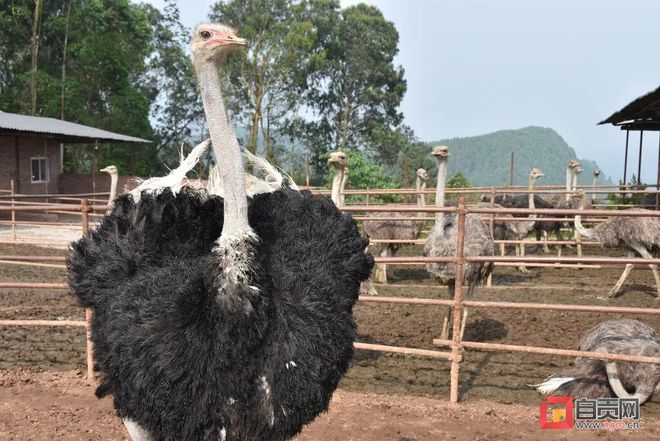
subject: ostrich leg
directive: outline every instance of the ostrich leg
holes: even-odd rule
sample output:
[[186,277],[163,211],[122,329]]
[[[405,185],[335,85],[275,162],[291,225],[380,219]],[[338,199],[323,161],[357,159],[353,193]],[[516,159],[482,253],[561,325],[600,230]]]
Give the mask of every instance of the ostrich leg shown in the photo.
[[[448,340],[448,326],[450,319],[452,315],[452,309],[450,306],[447,311],[447,316],[445,317],[440,338],[443,340]],[[449,299],[452,300],[454,299],[455,291],[455,281],[448,282],[448,287]]]
[[[632,270],[634,266],[633,264],[627,264],[622,274],[619,279],[615,285],[610,291],[607,295],[611,298],[615,297],[619,292],[625,281],[629,275]],[[628,257],[631,258],[635,257],[635,253],[631,250],[628,254]]]
[[[386,264],[380,263],[375,266],[373,273],[373,281],[376,283],[387,283],[387,275]],[[380,257],[389,257],[390,253],[388,244],[381,244],[380,254],[379,252]]]
[[547,231],[543,231],[543,237],[544,241],[543,246],[543,251],[545,254],[549,254],[550,252],[550,250],[548,246],[549,236],[548,232]]
[[[519,257],[524,257],[524,244],[516,244],[515,246],[516,256]],[[525,274],[530,273],[530,271],[523,265],[522,265],[518,267],[519,271]]]
[[[468,308],[464,306],[463,311],[463,315],[461,323],[460,340],[463,340],[463,337],[466,325],[468,314]],[[476,287],[476,280],[474,281],[470,281],[468,287],[466,298],[471,299],[473,295],[474,291]]]
[[[653,273],[656,285],[656,299],[660,299],[660,275],[658,271],[657,265],[653,264],[648,264]],[[635,250],[644,258],[649,259],[654,257],[649,253],[647,249],[643,247],[635,247]]]

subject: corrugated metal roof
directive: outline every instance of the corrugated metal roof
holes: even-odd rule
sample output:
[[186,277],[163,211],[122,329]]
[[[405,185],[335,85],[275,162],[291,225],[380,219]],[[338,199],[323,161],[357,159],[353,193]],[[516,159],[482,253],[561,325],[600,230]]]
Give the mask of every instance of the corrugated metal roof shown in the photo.
[[72,142],[92,142],[97,140],[103,142],[151,143],[151,141],[135,137],[128,136],[62,120],[52,118],[31,116],[9,113],[0,111],[0,133],[5,130],[46,134]]
[[631,102],[620,110],[616,112],[598,124],[606,124],[610,123],[614,125],[620,126],[624,129],[641,130],[660,130],[660,87],[640,97]]

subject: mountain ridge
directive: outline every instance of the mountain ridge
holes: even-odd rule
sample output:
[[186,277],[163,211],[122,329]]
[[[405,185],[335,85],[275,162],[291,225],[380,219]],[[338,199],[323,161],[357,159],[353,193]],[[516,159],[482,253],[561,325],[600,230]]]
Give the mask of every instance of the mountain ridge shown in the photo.
[[[437,141],[424,143],[430,148],[440,144],[448,146],[451,154],[448,164],[448,177],[452,177],[457,171],[465,175],[473,186],[505,185],[509,183],[510,169],[510,153],[514,151],[514,185],[523,185],[527,183],[530,169],[537,166],[546,176],[539,181],[539,185],[564,185],[566,165],[570,159],[576,159],[581,162],[584,170],[578,177],[578,185],[591,185],[593,180],[593,171],[599,166],[595,161],[584,158],[578,158],[574,149],[552,128],[536,126],[528,126],[518,129],[505,129],[477,136],[447,138]],[[612,184],[611,179],[601,172],[598,184]]]

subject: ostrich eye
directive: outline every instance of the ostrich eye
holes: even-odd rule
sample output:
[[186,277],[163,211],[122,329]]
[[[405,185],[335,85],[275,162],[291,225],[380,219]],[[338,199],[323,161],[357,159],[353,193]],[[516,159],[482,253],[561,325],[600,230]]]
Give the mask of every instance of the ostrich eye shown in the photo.
[[200,35],[203,40],[207,40],[211,37],[211,33],[209,31],[205,30],[200,32]]

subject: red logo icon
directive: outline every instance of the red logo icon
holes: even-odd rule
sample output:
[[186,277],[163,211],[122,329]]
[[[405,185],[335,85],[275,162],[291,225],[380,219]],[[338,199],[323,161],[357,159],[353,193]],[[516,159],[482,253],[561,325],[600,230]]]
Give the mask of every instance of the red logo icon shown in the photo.
[[570,429],[574,427],[573,414],[573,396],[548,396],[545,402],[540,403],[540,429]]

